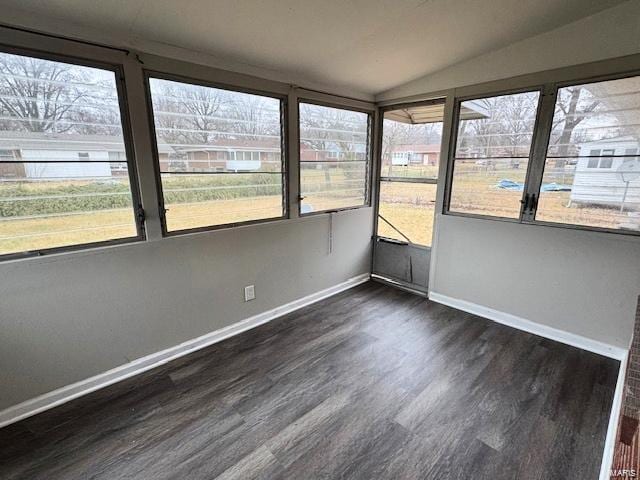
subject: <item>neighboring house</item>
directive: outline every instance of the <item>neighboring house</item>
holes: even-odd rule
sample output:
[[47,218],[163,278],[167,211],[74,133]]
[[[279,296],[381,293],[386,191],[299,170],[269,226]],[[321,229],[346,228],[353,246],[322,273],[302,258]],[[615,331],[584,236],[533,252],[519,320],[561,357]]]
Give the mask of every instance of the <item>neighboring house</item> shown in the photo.
[[[640,210],[640,178],[635,178],[636,166],[622,168],[622,163],[635,157],[618,157],[622,155],[640,155],[640,146],[637,140],[631,137],[618,137],[610,139],[583,144],[580,150],[580,156],[575,167],[575,171],[570,199],[572,203],[614,206],[620,207],[624,199],[624,207],[629,210]],[[631,165],[627,161],[625,165]],[[636,173],[640,176],[640,170]],[[624,180],[633,178],[629,181]]]
[[[123,139],[119,136],[97,135],[55,134],[32,132],[6,132],[0,132],[0,177],[7,179],[50,179],[73,178],[97,178],[127,175],[126,156]],[[222,139],[202,145],[172,145],[162,142],[158,142],[158,151],[160,170],[164,172],[191,172],[218,171],[249,172],[273,165],[276,170],[280,170],[281,150],[279,141],[257,140]],[[53,161],[50,163],[38,163],[44,161]]]
[[300,162],[326,162],[329,166],[340,161],[353,161],[366,160],[367,152],[367,145],[351,144],[352,151],[344,151],[340,145],[334,142],[326,141],[323,149],[317,148],[302,140],[300,144]]
[[[57,134],[30,132],[17,132],[5,131],[0,133],[0,177],[7,179],[50,179],[73,178],[97,178],[127,175],[126,158],[123,139],[119,136],[97,135]],[[160,158],[168,158],[170,148],[166,145],[159,145]],[[41,163],[46,161],[51,163]]]
[[389,154],[390,158],[385,159],[388,165],[389,159],[392,165],[399,165],[403,166],[412,165],[429,165],[433,166],[438,164],[440,153],[440,145],[434,144],[404,144],[394,146]]
[[218,171],[249,172],[263,169],[268,170],[272,168],[279,171],[281,162],[281,146],[278,140],[264,139],[260,140],[242,139],[217,139],[208,142],[204,145],[183,145],[175,144],[171,146],[172,152],[169,157],[160,163],[161,171],[182,171],[191,172]]

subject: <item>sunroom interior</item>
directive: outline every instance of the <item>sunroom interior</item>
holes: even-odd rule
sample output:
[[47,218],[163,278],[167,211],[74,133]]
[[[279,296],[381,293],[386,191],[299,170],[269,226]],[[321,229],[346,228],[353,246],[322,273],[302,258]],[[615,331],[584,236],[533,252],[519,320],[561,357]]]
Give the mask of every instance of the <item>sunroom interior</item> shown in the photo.
[[635,1],[546,0],[490,2],[200,2],[47,2],[4,0],[0,36],[0,477],[9,479],[314,478],[393,479],[634,478],[639,468],[640,304],[640,4]]

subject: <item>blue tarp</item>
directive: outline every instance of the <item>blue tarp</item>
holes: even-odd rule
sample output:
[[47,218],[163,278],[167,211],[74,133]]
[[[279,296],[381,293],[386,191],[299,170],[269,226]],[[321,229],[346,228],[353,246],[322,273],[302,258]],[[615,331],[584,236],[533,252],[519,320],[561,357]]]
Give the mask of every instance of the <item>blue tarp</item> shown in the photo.
[[507,179],[503,179],[496,185],[498,188],[517,191],[521,191],[525,188],[523,183],[515,182],[512,181]]
[[[524,191],[524,183],[519,182],[515,182],[507,179],[501,179],[496,186],[498,188],[510,190],[515,191]],[[567,185],[559,184],[555,183],[543,183],[541,187],[541,192],[558,191],[571,191],[571,186]]]

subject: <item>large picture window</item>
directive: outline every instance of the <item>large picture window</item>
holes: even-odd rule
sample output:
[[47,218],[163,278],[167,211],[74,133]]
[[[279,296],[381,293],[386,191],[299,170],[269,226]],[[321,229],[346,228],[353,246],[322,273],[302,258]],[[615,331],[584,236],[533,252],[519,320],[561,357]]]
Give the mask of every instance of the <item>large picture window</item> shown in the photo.
[[370,114],[362,112],[301,102],[299,108],[300,138],[300,214],[305,214],[363,206],[368,204],[370,161]]
[[152,103],[160,180],[165,211],[164,227],[167,232],[201,229],[284,217],[285,213],[284,190],[285,171],[282,150],[282,101],[277,98],[159,78],[151,76],[149,82]]
[[520,217],[521,205],[531,150],[537,109],[540,95],[539,91],[532,91],[463,101],[458,106],[458,123],[449,201],[449,211],[468,214],[517,219]]
[[640,76],[563,87],[558,89],[551,133],[547,153],[537,209],[535,218],[540,221],[621,230],[640,231]]
[[134,211],[138,206],[137,197],[130,173],[130,164],[125,146],[115,71],[20,55],[0,53],[0,255],[39,253],[58,248],[142,238],[142,228]]

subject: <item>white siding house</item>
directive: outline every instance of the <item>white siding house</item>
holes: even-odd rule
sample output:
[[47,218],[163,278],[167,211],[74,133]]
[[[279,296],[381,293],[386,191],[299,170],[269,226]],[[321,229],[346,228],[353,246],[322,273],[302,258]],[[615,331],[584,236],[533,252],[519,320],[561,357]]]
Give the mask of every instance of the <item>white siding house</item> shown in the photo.
[[23,162],[39,161],[69,162],[67,163],[25,163],[25,176],[32,179],[77,178],[111,177],[112,173],[110,164],[108,151],[103,150],[95,151],[62,150],[52,150],[48,149],[36,150],[25,150],[20,151]]
[[[572,203],[613,206],[618,207],[624,202],[625,210],[640,210],[640,177],[640,162],[630,163],[636,154],[640,156],[640,146],[637,140],[630,137],[619,137],[613,139],[583,144],[580,151],[580,157],[576,165],[570,199]],[[633,180],[624,181],[629,178]]]
[[[0,131],[0,180],[31,179],[38,180],[75,179],[96,179],[127,175],[128,171],[124,140],[120,135],[109,135],[53,134],[49,133]],[[158,143],[158,151],[161,162],[165,160],[173,150],[166,143]]]

